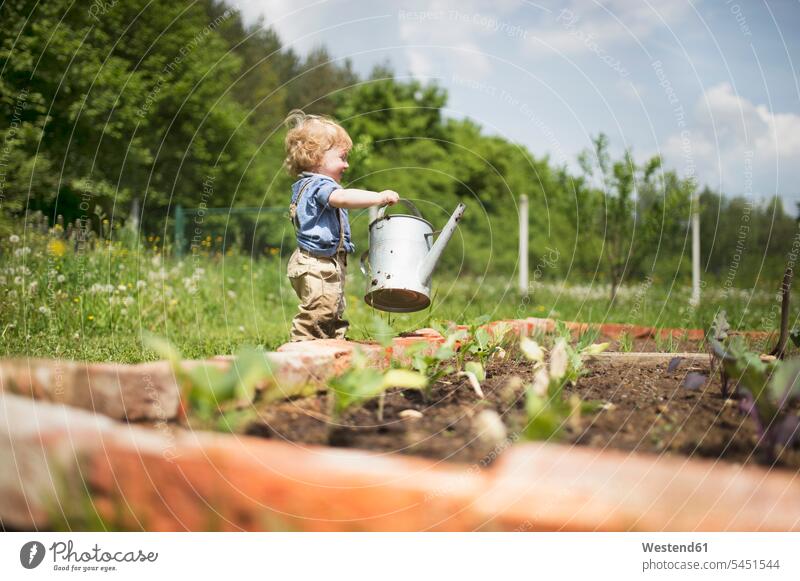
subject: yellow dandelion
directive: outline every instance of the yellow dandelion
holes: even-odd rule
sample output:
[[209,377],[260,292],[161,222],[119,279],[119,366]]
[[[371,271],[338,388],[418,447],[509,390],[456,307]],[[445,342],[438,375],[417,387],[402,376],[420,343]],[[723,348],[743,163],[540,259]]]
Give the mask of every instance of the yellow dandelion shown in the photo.
[[50,254],[60,257],[64,255],[66,251],[67,247],[63,240],[59,239],[51,239],[47,247]]
[[73,300],[74,303],[78,303],[80,300],[80,298],[79,297],[75,297]]
[[94,320],[94,316],[90,314],[91,315],[88,315],[87,319],[90,321]]

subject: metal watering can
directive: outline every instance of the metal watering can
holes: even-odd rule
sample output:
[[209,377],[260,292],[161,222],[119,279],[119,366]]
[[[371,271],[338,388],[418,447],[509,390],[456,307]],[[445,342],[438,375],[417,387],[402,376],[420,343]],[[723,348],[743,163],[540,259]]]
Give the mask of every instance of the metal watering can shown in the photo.
[[[415,312],[430,306],[431,275],[465,210],[465,205],[460,203],[442,230],[437,232],[429,222],[423,218],[414,204],[401,198],[398,202],[404,204],[414,215],[402,214],[385,215],[386,206],[380,208],[377,218],[370,223],[369,230],[370,248],[361,255],[361,269],[367,278],[365,302],[377,309],[392,312]],[[432,238],[438,233],[435,243]]]

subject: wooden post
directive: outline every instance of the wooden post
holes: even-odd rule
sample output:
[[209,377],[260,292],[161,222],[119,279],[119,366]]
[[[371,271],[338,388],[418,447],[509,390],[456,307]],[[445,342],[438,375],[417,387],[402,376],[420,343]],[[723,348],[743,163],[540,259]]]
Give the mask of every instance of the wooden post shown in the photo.
[[527,296],[529,292],[528,248],[528,223],[529,219],[528,212],[528,200],[527,195],[522,194],[519,199],[519,291],[522,296]]
[[174,237],[175,241],[175,253],[178,258],[183,256],[184,239],[185,235],[185,213],[183,208],[179,203],[175,209]]
[[692,232],[692,293],[690,303],[693,306],[698,306],[700,302],[700,220],[699,195],[693,193]]
[[129,228],[133,233],[138,234],[139,226],[140,208],[139,201],[139,197],[134,197],[131,203],[130,217],[129,215],[127,224]]

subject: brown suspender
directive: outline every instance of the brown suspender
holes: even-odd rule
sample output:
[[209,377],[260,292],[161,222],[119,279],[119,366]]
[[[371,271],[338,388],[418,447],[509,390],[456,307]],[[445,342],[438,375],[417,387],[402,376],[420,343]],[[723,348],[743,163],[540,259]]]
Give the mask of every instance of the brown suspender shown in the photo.
[[290,203],[289,212],[289,216],[293,224],[296,231],[299,229],[299,224],[297,220],[297,208],[303,194],[307,188],[311,183],[310,179],[303,187],[299,193],[295,202]]

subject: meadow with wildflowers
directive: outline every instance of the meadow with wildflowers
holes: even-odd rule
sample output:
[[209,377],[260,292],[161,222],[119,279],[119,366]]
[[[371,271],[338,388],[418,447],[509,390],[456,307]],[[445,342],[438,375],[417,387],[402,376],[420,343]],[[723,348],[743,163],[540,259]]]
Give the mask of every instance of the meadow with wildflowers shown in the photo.
[[[0,353],[4,356],[52,357],[96,361],[140,362],[157,358],[145,345],[143,336],[151,334],[167,338],[189,359],[232,353],[245,344],[272,350],[288,340],[290,323],[298,303],[285,275],[287,249],[265,248],[258,258],[223,245],[222,238],[207,236],[188,254],[178,259],[157,235],[140,236],[103,218],[94,231],[59,222],[51,227],[43,216],[34,214],[20,231],[0,239]],[[736,328],[773,330],[778,326],[780,302],[773,288],[741,289],[705,286],[701,308],[688,307],[689,288],[657,281],[621,286],[614,303],[609,306],[607,286],[587,280],[537,281],[526,299],[516,291],[516,276],[484,278],[437,272],[434,281],[434,302],[430,309],[414,314],[390,315],[373,310],[362,301],[364,278],[351,263],[348,276],[346,317],[351,321],[350,339],[370,339],[376,316],[381,316],[398,334],[450,320],[466,324],[484,315],[493,320],[534,316],[589,322],[618,322],[663,327],[705,328],[720,306],[728,311],[728,318]]]

